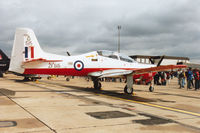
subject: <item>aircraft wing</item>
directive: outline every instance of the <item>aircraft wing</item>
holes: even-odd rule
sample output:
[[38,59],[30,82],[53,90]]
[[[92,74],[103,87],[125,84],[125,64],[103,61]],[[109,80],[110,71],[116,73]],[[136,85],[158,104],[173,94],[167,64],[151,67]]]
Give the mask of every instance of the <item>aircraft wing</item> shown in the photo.
[[170,70],[175,69],[184,68],[188,67],[185,65],[165,65],[161,66],[148,68],[136,69],[132,70],[118,69],[112,69],[100,71],[89,73],[88,76],[103,78],[104,77],[120,77],[131,74],[143,74],[145,73],[156,72]]
[[148,68],[138,69],[133,71],[135,72],[132,73],[137,74],[141,74],[145,73],[156,72],[170,70],[182,68],[186,68],[188,66],[184,65],[165,65],[161,66]]
[[97,77],[103,78],[104,77],[119,77],[133,73],[133,70],[129,70],[119,69],[112,69],[108,70],[100,71],[89,73],[88,76]]

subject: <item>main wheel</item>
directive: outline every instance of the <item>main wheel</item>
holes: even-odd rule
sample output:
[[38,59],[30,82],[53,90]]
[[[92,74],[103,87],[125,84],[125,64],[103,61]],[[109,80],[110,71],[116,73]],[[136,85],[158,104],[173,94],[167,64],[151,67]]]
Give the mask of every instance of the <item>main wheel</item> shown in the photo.
[[124,93],[127,93],[127,84],[124,88]]
[[32,76],[31,81],[36,81],[36,79],[37,78],[33,77]]
[[124,92],[127,94],[133,94],[133,88],[127,88],[127,84],[124,89]]
[[150,86],[149,89],[150,92],[153,92],[154,91],[154,87]]
[[94,82],[94,89],[99,90],[101,90],[101,83],[99,82]]
[[3,72],[0,72],[0,77],[3,77]]
[[30,81],[30,78],[28,77],[24,77],[23,81]]

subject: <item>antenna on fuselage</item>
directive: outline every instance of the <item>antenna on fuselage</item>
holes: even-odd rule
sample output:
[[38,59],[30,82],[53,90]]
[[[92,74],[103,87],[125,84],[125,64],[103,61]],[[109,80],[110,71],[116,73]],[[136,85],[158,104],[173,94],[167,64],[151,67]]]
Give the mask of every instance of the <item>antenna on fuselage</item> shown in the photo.
[[68,56],[71,56],[69,52],[67,50],[66,52]]

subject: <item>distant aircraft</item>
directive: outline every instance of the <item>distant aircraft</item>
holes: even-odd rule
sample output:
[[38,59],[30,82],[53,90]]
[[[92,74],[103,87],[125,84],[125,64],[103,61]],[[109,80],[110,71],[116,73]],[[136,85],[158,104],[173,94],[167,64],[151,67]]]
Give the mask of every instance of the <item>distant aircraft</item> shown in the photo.
[[[154,76],[155,76],[157,72],[148,72],[150,73],[135,74],[133,76],[134,83],[144,84],[148,85],[146,84],[151,84]],[[161,66],[160,65],[165,57],[164,55],[163,55],[157,64],[157,66]],[[151,57],[149,59],[151,63],[151,64],[155,64],[155,62],[153,61]],[[149,90],[152,92],[154,90],[151,89],[151,85]]]
[[[80,55],[74,56],[64,56],[53,54],[47,53],[42,50],[38,42],[34,33],[31,29],[25,28],[18,28],[16,30],[14,42],[12,52],[10,65],[9,70],[19,75],[30,75],[28,76],[35,75],[57,75],[80,76],[89,76],[93,81],[95,89],[100,90],[101,88],[101,84],[99,80],[100,78],[109,77],[125,77],[127,82],[124,88],[124,92],[128,94],[133,94],[133,74],[139,74],[165,70],[179,68],[185,68],[185,65],[175,65],[159,66],[148,64],[142,64],[135,61],[129,57],[123,54],[115,52],[103,50],[95,51],[88,53]],[[150,86],[150,89],[153,90],[153,86]]]
[[134,83],[139,84],[143,84],[147,85],[151,83],[153,79],[153,78],[157,72],[149,72],[151,73],[138,74],[134,74],[133,77]]
[[3,73],[7,71],[8,71],[9,66],[10,62],[10,60],[6,54],[0,49],[0,77],[3,77]]

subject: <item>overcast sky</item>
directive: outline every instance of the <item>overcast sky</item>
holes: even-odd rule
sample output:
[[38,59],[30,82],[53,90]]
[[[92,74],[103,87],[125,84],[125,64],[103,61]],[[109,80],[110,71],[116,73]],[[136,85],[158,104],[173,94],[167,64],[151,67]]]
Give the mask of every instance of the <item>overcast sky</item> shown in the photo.
[[108,50],[117,51],[118,32],[117,25],[121,25],[121,52],[130,55],[158,55],[181,56],[189,57],[193,61],[200,63],[200,0],[0,0],[0,48],[6,52],[10,57],[14,37],[15,29],[18,27],[25,27],[33,29],[43,50],[49,52],[65,55],[67,50],[74,55],[88,52],[96,50]]

